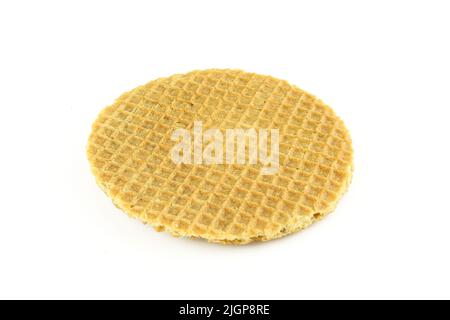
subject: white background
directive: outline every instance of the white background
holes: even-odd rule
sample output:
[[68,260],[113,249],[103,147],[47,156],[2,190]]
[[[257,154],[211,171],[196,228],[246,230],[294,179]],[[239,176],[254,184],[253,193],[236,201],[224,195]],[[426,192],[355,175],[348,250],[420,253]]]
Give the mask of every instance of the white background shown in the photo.
[[[450,298],[449,120],[450,48],[450,7],[448,1],[166,1],[2,1],[0,5],[1,201],[0,218],[0,298],[224,298],[286,299],[320,298]],[[333,107],[344,120],[353,137],[355,153],[355,172],[352,185],[333,214],[305,231],[276,241],[245,246],[223,246],[196,240],[177,239],[130,219],[116,208],[97,186],[89,170],[85,149],[90,127],[100,110],[124,92],[158,77],[211,67],[220,68],[237,68],[285,79],[316,95]]]

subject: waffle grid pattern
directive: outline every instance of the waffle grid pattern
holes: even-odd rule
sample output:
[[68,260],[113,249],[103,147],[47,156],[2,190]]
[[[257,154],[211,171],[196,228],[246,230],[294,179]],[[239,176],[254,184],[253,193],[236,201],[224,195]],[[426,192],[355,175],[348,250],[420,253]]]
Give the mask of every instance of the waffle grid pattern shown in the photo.
[[[352,168],[352,150],[350,137],[342,122],[329,107],[311,95],[281,80],[236,70],[205,70],[156,80],[123,95],[111,106],[103,110],[94,124],[88,145],[88,157],[97,182],[119,208],[161,230],[166,230],[177,236],[202,237],[214,242],[247,243],[253,240],[269,240],[302,229],[333,210],[339,198],[346,190],[351,178]],[[280,166],[276,175],[260,175],[260,165],[175,165],[169,156],[174,142],[169,138],[176,127],[192,130],[194,121],[203,121],[204,130],[211,128],[225,129],[230,128],[277,128],[280,132]]]

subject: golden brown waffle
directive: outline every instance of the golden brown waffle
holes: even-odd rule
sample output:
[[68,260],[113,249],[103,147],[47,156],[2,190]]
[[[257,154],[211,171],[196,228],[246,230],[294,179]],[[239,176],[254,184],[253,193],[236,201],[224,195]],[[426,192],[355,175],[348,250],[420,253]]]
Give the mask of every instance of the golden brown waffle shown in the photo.
[[[112,105],[103,110],[93,125],[87,148],[89,163],[99,185],[120,209],[160,230],[165,230],[176,236],[201,237],[213,242],[232,243],[246,243],[256,240],[268,240],[280,237],[304,228],[333,210],[350,183],[352,172],[352,148],[350,136],[343,123],[328,106],[313,96],[286,82],[275,78],[236,70],[204,70],[155,80],[124,94]],[[194,121],[202,121],[204,128],[277,128],[280,134],[279,157],[280,167],[275,175],[261,175],[260,164],[252,165],[203,165],[174,164],[169,154],[175,142],[171,140],[171,133],[177,128],[192,129]]]

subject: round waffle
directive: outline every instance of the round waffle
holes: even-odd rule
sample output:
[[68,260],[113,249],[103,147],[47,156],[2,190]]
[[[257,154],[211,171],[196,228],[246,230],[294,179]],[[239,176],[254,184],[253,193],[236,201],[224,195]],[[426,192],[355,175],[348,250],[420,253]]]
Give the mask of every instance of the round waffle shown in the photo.
[[[270,240],[303,229],[332,211],[350,183],[352,172],[352,146],[348,131],[332,109],[310,94],[280,79],[236,70],[219,70],[213,69],[188,73],[155,80],[124,94],[113,104],[102,111],[93,125],[87,148],[88,159],[98,184],[117,206],[128,214],[150,224],[158,230],[165,230],[176,236],[200,237],[213,242],[244,244],[255,240]],[[214,127],[220,130],[233,129],[277,129],[279,133],[279,168],[274,174],[262,174],[262,163],[177,163],[170,155],[177,142],[172,137],[173,132],[180,128],[192,130],[197,122],[202,122],[204,131]]]

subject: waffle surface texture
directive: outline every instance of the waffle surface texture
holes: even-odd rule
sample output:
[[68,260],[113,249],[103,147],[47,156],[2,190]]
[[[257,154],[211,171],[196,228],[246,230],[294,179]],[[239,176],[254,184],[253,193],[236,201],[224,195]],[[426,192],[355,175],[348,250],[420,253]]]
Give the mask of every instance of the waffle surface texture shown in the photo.
[[[342,121],[337,117],[333,110],[318,99],[283,80],[238,70],[221,70],[211,69],[157,79],[124,94],[113,104],[102,111],[93,125],[87,148],[88,159],[97,183],[119,208],[132,217],[136,217],[160,231],[165,230],[176,236],[200,237],[212,242],[243,244],[258,240],[271,240],[305,228],[332,211],[352,180],[353,154],[350,136]],[[192,129],[195,121],[202,121],[204,130],[210,128],[279,129],[279,171],[272,175],[261,175],[260,164],[219,164],[215,165],[175,164],[170,157],[172,147],[177,143],[170,136],[176,128]]]

